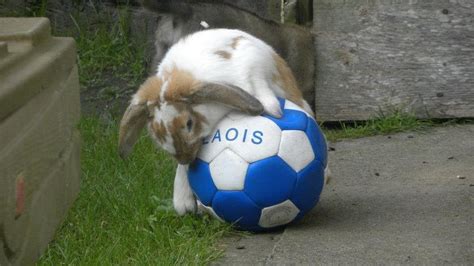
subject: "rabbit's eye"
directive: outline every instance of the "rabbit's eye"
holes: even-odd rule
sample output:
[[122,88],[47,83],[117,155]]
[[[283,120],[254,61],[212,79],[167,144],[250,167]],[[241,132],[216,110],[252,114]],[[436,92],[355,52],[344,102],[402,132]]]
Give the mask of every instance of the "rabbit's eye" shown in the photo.
[[186,126],[189,132],[192,130],[193,125],[193,121],[192,119],[188,119],[187,124],[186,122]]

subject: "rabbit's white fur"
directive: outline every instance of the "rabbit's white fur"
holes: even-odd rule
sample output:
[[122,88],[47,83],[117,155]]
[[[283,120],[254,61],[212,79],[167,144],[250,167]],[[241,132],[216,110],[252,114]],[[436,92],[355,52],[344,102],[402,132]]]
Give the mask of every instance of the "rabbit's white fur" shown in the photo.
[[[251,35],[239,30],[219,29],[214,29],[197,32],[184,38],[170,48],[158,68],[157,76],[162,76],[166,71],[170,71],[174,68],[178,68],[182,70],[188,71],[200,80],[205,81],[219,83],[228,83],[241,88],[257,98],[263,105],[267,113],[277,117],[281,117],[281,111],[276,96],[285,97],[285,91],[273,82],[273,77],[278,74],[274,59],[275,52],[269,45]],[[227,59],[219,56],[218,52],[227,52],[231,58]],[[167,88],[163,84],[162,93],[164,94]]]
[[[274,51],[269,45],[251,35],[239,30],[221,29],[213,29],[197,32],[182,39],[170,48],[158,67],[156,75],[152,80],[144,84],[134,96],[127,112],[122,119],[120,145],[126,146],[128,136],[135,136],[131,123],[134,110],[139,109],[142,113],[146,108],[135,108],[141,105],[147,105],[148,110],[148,127],[150,134],[157,144],[177,158],[180,163],[176,172],[173,201],[175,209],[179,215],[196,211],[196,203],[187,179],[187,163],[194,159],[202,139],[210,134],[217,122],[232,110],[228,105],[211,102],[188,103],[187,100],[181,100],[182,95],[191,94],[196,90],[197,84],[227,84],[241,89],[257,99],[266,113],[279,118],[282,113],[276,96],[290,99],[311,114],[314,114],[308,104],[303,99],[292,74],[286,64]],[[193,129],[187,132],[181,120],[196,120],[196,117],[205,117],[194,123],[194,127],[198,127],[199,122],[199,130]],[[185,147],[192,147],[193,151],[185,157],[181,156]],[[125,153],[131,149],[124,147]],[[183,134],[179,138],[175,134]]]
[[178,165],[174,182],[173,203],[175,210],[179,215],[183,215],[188,212],[194,213],[197,209],[197,205],[192,191],[189,184],[187,175],[188,167],[187,165]]

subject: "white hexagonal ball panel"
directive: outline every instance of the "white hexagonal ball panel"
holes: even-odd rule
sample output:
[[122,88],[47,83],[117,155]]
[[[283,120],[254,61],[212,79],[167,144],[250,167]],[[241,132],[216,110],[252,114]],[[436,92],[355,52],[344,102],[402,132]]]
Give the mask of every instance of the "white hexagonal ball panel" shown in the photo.
[[212,138],[206,138],[197,156],[197,158],[198,158],[208,163],[212,161],[216,156],[229,146],[228,143],[220,142],[215,141],[217,142],[211,144]]
[[277,154],[280,142],[281,130],[273,121],[261,116],[243,116],[235,113],[232,117],[225,117],[216,127],[209,137],[205,141],[197,157],[207,162],[210,162],[225,149],[229,148],[249,163],[257,161]]
[[211,135],[206,138],[197,156],[199,158],[206,162],[210,163],[213,159],[225,149],[230,147],[230,142],[225,140],[225,136],[226,130],[233,127],[236,120],[225,117],[218,123],[215,130],[211,134]]
[[241,112],[235,111],[230,113],[226,116],[230,119],[234,121],[237,121],[242,119],[247,116],[249,116],[244,114]]
[[298,214],[300,210],[289,200],[287,200],[279,204],[268,207],[263,209],[259,222],[259,225],[264,228],[270,228],[286,224],[292,221]]
[[222,222],[224,222],[224,220],[217,215],[211,207],[206,206],[203,204],[198,200],[197,199],[198,214],[201,215],[204,213],[207,213],[211,215],[215,218]]
[[209,164],[211,176],[218,190],[242,190],[244,186],[245,178],[248,166],[248,163],[230,149],[225,149]]
[[281,158],[297,172],[298,172],[308,165],[310,162],[314,160],[315,156],[314,152],[307,136],[304,131],[290,130],[286,130],[282,132],[280,147],[279,149],[278,156]]
[[235,132],[238,132],[236,141],[232,141],[230,145],[231,149],[248,162],[250,163],[269,157],[276,155],[278,151],[281,134],[281,130],[273,121],[261,116],[247,116],[233,124],[233,128],[230,128],[229,136],[231,140],[236,136]]

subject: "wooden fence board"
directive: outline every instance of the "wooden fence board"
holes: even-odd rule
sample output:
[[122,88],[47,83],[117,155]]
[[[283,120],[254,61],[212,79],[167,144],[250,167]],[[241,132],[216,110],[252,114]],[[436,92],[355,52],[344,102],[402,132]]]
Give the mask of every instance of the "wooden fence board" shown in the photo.
[[314,0],[314,24],[316,60],[316,87],[315,100],[317,117],[322,120],[364,120],[395,109],[411,112],[422,118],[474,117],[474,1],[424,0]]

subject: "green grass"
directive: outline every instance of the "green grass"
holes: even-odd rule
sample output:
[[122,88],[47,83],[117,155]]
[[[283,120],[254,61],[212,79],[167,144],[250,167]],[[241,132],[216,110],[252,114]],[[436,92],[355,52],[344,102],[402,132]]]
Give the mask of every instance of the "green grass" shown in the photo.
[[190,215],[179,218],[174,212],[171,201],[172,185],[175,167],[174,161],[168,156],[154,147],[148,137],[144,136],[140,138],[131,157],[126,162],[118,158],[117,151],[117,124],[104,124],[95,118],[83,118],[80,124],[80,128],[83,140],[81,159],[82,177],[81,192],[56,237],[40,260],[38,265],[57,265],[61,264],[94,265],[130,264],[139,265],[207,264],[222,253],[216,246],[218,240],[226,233],[231,231],[230,227],[207,216],[201,217]]
[[146,70],[144,59],[145,55],[145,35],[142,40],[136,36],[132,38],[130,32],[130,25],[131,21],[130,14],[126,8],[117,9],[118,18],[114,19],[111,14],[104,12],[96,11],[96,16],[89,18],[80,13],[75,14],[70,16],[75,26],[76,32],[72,33],[76,40],[78,53],[78,62],[80,73],[80,81],[84,88],[88,88],[96,86],[110,86],[108,78],[104,78],[104,74],[126,81],[129,86],[137,86],[145,74]]
[[436,124],[431,120],[422,120],[418,119],[413,115],[403,112],[398,111],[386,116],[382,116],[366,121],[361,122],[339,123],[336,129],[323,126],[323,129],[329,141],[334,141],[351,138],[357,138],[376,135],[380,135],[412,130],[424,130]]

